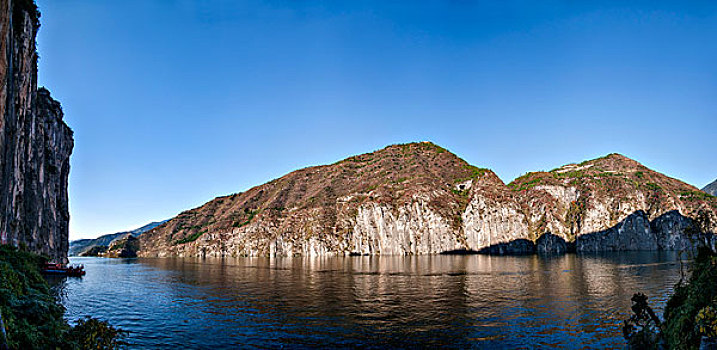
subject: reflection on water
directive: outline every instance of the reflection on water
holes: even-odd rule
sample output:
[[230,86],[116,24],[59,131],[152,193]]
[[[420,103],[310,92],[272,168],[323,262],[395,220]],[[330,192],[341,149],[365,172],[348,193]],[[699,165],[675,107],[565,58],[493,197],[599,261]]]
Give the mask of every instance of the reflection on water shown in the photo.
[[676,253],[631,252],[596,256],[570,255],[548,258],[533,256],[522,257],[460,256],[278,258],[201,259],[132,259],[73,258],[71,262],[84,264],[88,273],[83,279],[69,279],[61,285],[68,318],[73,321],[85,315],[102,318],[131,332],[132,348],[221,348],[241,346],[272,347],[382,347],[386,345],[397,347],[431,346],[516,348],[589,345],[602,348],[623,346],[620,325],[630,309],[630,298],[635,291],[645,292],[660,310],[680,275]]

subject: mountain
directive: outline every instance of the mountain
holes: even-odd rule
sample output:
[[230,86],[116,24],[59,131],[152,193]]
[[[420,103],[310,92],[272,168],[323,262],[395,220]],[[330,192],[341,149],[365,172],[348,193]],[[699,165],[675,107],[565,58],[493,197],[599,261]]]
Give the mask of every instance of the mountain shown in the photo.
[[166,221],[165,219],[164,221],[152,222],[139,228],[133,230],[104,235],[98,237],[94,239],[83,239],[71,241],[69,243],[69,256],[77,256],[93,247],[109,247],[114,240],[120,239],[127,235],[138,236],[160,225]]
[[45,255],[56,261],[62,262],[67,260],[69,216],[67,184],[70,167],[69,159],[74,145],[72,130],[64,123],[60,103],[51,98],[48,90],[37,86],[37,56],[35,39],[39,25],[39,13],[33,1],[23,0],[7,0],[0,3],[0,231],[0,243],[23,247],[30,251]]
[[[574,242],[578,251],[630,250],[679,250],[691,245],[690,238],[686,234],[696,223],[693,219],[717,223],[714,217],[717,210],[717,199],[683,182],[652,170],[639,163],[620,154],[611,155],[577,164],[570,164],[548,172],[530,172],[507,185],[516,195],[523,208],[532,238],[549,232],[567,242]],[[698,227],[701,231],[715,232],[714,225],[707,227]]]
[[547,172],[529,173],[506,185],[490,170],[473,166],[441,147],[429,142],[391,145],[379,151],[347,158],[334,164],[301,169],[242,193],[217,198],[197,208],[186,211],[140,237],[140,256],[272,256],[339,254],[420,254],[477,251],[501,254],[585,250],[678,249],[689,243],[688,235],[695,232],[715,232],[717,200],[689,185],[653,171],[630,159],[616,154],[578,164],[572,164]]
[[703,191],[714,196],[717,196],[717,180],[714,181],[703,188],[702,191]]
[[141,237],[141,252],[144,256],[157,255],[218,255],[320,254],[340,251],[371,254],[433,253],[460,248],[464,245],[461,235],[461,214],[468,203],[467,191],[472,181],[494,182],[499,186],[504,185],[491,171],[474,167],[442,148],[430,142],[391,146],[379,151],[352,157],[330,165],[307,168],[295,171],[283,177],[241,193],[218,198],[198,208],[184,212],[163,225]]

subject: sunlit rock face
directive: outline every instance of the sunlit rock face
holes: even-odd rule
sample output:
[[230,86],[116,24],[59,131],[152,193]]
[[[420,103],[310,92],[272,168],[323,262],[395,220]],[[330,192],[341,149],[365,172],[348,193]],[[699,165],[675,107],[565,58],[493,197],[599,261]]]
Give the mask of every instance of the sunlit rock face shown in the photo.
[[262,256],[378,254],[428,254],[468,247],[463,230],[462,216],[471,199],[472,184],[481,179],[498,180],[497,185],[505,186],[490,170],[475,167],[435,144],[422,142],[402,145],[394,145],[372,153],[355,156],[329,165],[302,169],[242,193],[218,198],[198,208],[187,211],[141,237],[141,255],[148,256],[178,255],[183,256]]
[[455,250],[479,250],[492,244],[507,243],[514,239],[527,237],[527,227],[517,204],[503,182],[490,170],[475,167],[435,144],[423,142],[391,146],[375,152],[352,157],[330,165],[302,169],[243,193],[218,198],[201,207],[185,212],[142,237],[141,255],[154,256],[301,255],[338,254],[374,255],[433,254]]
[[528,221],[520,205],[516,200],[513,193],[496,177],[488,176],[478,180],[471,192],[471,200],[462,215],[463,230],[465,235],[467,248],[476,251],[492,246],[506,244],[518,240],[524,240],[530,238]]
[[680,250],[692,245],[697,233],[715,234],[714,228],[699,224],[694,219],[702,212],[713,215],[717,209],[717,199],[692,186],[654,171],[633,160],[618,154],[611,155],[578,164],[570,164],[549,172],[528,173],[508,185],[514,190],[532,224],[533,233],[537,238],[547,233],[556,235],[568,242],[575,242],[577,251],[651,250]]
[[69,215],[67,190],[69,170],[69,158],[73,148],[73,138],[71,129],[62,121],[63,115],[59,102],[52,99],[48,91],[37,87],[37,55],[35,45],[35,36],[39,25],[35,6],[30,1],[0,0],[0,82],[0,155],[0,243],[26,247],[32,251],[46,255],[57,261],[66,261],[68,245],[68,231]]
[[417,201],[407,205],[402,206],[395,210],[390,207],[373,204],[361,206],[355,220],[354,228],[349,237],[349,247],[352,252],[363,254],[390,254],[394,255],[411,254],[435,254],[464,247],[457,232],[446,219],[436,212],[430,209],[427,201]]

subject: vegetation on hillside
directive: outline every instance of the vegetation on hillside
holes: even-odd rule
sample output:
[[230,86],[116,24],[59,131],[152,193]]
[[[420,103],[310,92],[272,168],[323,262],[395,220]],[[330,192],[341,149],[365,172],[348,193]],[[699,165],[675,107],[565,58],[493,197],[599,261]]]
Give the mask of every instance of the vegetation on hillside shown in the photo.
[[658,320],[647,303],[647,297],[640,293],[636,294],[633,298],[633,314],[630,319],[625,321],[623,332],[631,348],[639,349],[657,349],[661,348],[678,349],[698,349],[703,339],[717,340],[717,253],[706,247],[700,247],[693,263],[691,276],[687,282],[680,281],[675,288],[674,293],[667,302],[663,321]]
[[48,260],[35,254],[23,251],[8,245],[0,245],[0,315],[5,329],[6,339],[0,338],[0,349],[4,340],[10,349],[116,349],[126,345],[122,340],[126,333],[104,321],[90,318],[82,320],[72,327],[63,319],[64,309],[57,299],[40,273],[40,267]]
[[[474,186],[479,182],[487,186],[504,187],[502,181],[490,170],[473,166],[444,148],[429,142],[392,145],[370,153],[353,156],[332,164],[301,169],[241,193],[217,198],[198,208],[185,211],[162,226],[142,236],[143,250],[161,247],[185,249],[182,245],[202,240],[208,244],[222,233],[246,229],[251,224],[265,222],[276,227],[278,231],[291,232],[299,235],[327,238],[350,228],[341,218],[350,213],[356,213],[363,203],[376,203],[394,208],[415,202],[417,197],[426,198],[429,208],[443,217],[458,230],[461,225],[461,216],[469,201],[470,184],[459,187],[471,180]],[[213,235],[211,240],[201,238],[207,235]]]
[[[636,161],[614,153],[603,157],[574,164],[570,164],[548,171],[530,172],[517,178],[507,185],[522,205],[525,211],[537,216],[542,215],[555,224],[551,228],[555,234],[556,227],[563,228],[559,235],[571,242],[583,228],[590,226],[585,224],[586,213],[593,210],[609,212],[609,222],[604,223],[606,227],[612,226],[625,217],[625,210],[644,210],[651,221],[669,211],[678,209],[682,215],[693,216],[703,209],[717,210],[717,198],[701,191],[690,185],[650,169]],[[545,228],[539,222],[530,229],[537,238],[544,233]]]

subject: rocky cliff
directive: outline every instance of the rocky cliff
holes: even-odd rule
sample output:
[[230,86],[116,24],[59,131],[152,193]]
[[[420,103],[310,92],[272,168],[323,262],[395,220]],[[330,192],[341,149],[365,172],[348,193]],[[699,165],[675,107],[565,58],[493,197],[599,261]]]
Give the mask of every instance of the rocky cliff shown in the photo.
[[703,191],[714,196],[717,196],[717,180],[714,181],[703,188],[702,191]]
[[[139,249],[139,239],[135,236],[131,234],[127,234],[115,240],[104,250],[95,255],[83,253],[83,256],[98,256],[110,258],[133,258],[137,257],[137,252]],[[99,248],[98,246],[93,248]]]
[[190,255],[232,256],[237,255],[305,255],[339,253],[344,254],[426,254],[461,248],[467,245],[462,226],[462,215],[469,203],[469,192],[473,181],[497,182],[500,187],[503,183],[489,170],[474,167],[432,142],[390,146],[382,150],[349,158],[331,165],[305,168],[245,192],[215,199],[201,207],[187,211],[155,229],[141,236],[141,256]]
[[334,254],[424,254],[449,252],[526,253],[560,253],[575,249],[582,251],[594,250],[677,249],[690,245],[691,232],[713,232],[717,200],[691,186],[648,169],[636,162],[620,155],[613,155],[580,164],[571,164],[550,172],[529,173],[506,186],[491,170],[474,167],[436,144],[424,142],[392,146],[372,153],[352,157],[331,165],[305,168],[245,192],[218,198],[200,207],[185,212],[141,236],[140,256],[279,256]]
[[32,251],[46,255],[56,260],[66,260],[68,244],[68,230],[69,216],[67,187],[70,163],[69,159],[73,146],[72,130],[62,121],[63,114],[59,103],[51,98],[48,91],[37,87],[37,54],[35,44],[35,36],[39,27],[39,13],[31,0],[1,0],[0,5],[0,95],[0,243],[26,247]]
[[[704,238],[694,235],[699,232],[714,233],[715,213],[717,209],[717,199],[683,182],[654,171],[633,160],[618,154],[611,155],[577,164],[570,164],[548,172],[535,172],[524,175],[507,185],[514,192],[528,219],[528,224],[534,237],[549,234],[556,236],[568,243],[574,243],[576,251],[649,250],[679,250],[692,245],[692,240]],[[706,218],[705,224],[694,219]]]

